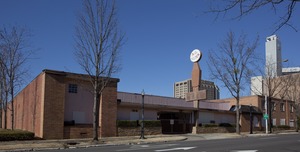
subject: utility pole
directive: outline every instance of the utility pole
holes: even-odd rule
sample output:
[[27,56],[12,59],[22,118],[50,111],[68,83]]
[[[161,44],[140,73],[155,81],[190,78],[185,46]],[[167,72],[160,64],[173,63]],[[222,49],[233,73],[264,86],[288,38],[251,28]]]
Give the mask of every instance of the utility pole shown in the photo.
[[252,113],[252,104],[250,104],[250,134],[253,134],[253,123],[252,120],[253,122],[252,116],[253,118]]
[[145,93],[143,89],[141,94],[142,96],[142,119],[141,130],[141,134],[140,139],[146,139],[144,136],[144,97]]
[[[268,116],[268,106],[267,101],[268,103],[268,98],[266,94],[265,96],[265,116]],[[265,121],[265,126],[266,134],[268,134],[268,118],[266,118]]]

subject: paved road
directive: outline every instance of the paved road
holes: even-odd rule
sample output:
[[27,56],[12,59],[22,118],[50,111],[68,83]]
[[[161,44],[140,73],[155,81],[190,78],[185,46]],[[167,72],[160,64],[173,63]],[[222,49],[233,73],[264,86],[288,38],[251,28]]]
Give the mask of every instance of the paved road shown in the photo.
[[[170,143],[145,144],[137,145],[126,145],[110,146],[94,147],[83,149],[74,149],[58,150],[57,152],[79,152],[83,151],[92,152],[140,152],[138,151],[147,152],[177,152],[181,151],[190,152],[300,152],[300,134],[288,134],[286,135],[279,135],[256,137],[250,137],[230,139],[206,140],[190,140],[178,142]],[[50,152],[56,152],[55,149]]]

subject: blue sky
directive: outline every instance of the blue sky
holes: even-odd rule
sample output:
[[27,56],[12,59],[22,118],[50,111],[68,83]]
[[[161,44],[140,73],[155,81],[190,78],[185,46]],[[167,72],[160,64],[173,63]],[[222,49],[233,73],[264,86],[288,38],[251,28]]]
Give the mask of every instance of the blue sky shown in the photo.
[[[121,78],[118,88],[119,91],[139,93],[144,89],[147,94],[166,96],[173,96],[173,83],[177,81],[185,80],[191,77],[192,62],[188,59],[192,50],[196,48],[200,49],[203,55],[200,65],[202,69],[202,79],[211,80],[207,66],[208,51],[218,49],[217,45],[224,39],[227,32],[231,30],[237,34],[244,33],[248,35],[249,40],[253,40],[258,34],[260,38],[259,45],[257,52],[259,56],[265,56],[265,38],[271,35],[275,28],[275,24],[279,17],[269,8],[260,9],[253,13],[239,20],[231,20],[227,17],[221,16],[215,21],[216,14],[202,13],[208,10],[210,4],[210,0],[117,0],[118,16],[120,29],[126,33],[126,42],[122,49],[121,57],[122,69],[115,77]],[[31,41],[33,46],[38,49],[34,59],[30,60],[30,75],[27,84],[44,69],[63,70],[61,71],[83,73],[73,56],[74,34],[74,27],[76,23],[76,15],[81,9],[81,0],[0,0],[0,25],[25,25],[30,29],[33,34]],[[284,66],[300,66],[300,33],[288,27],[285,27],[276,33],[280,37],[282,44],[282,59],[289,59],[289,63],[284,63]],[[290,21],[300,30],[300,21],[297,17],[300,13],[299,7],[296,7],[294,18]],[[223,88],[221,82],[215,82],[221,87],[221,98],[231,97],[227,90]],[[284,9],[280,9],[276,11],[278,15]],[[235,14],[238,12],[233,11],[228,14]]]

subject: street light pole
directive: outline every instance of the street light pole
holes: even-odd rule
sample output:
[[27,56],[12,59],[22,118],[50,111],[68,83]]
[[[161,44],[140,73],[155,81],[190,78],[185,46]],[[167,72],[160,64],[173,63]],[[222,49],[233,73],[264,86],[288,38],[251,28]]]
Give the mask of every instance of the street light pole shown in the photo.
[[[269,69],[271,65],[276,64],[280,62],[288,62],[288,59],[287,59],[277,62],[269,64],[266,64],[266,69],[264,70],[269,70],[265,73],[267,77],[268,78],[265,78],[267,82],[265,84],[266,88],[265,91],[266,89],[265,98],[265,105],[266,109],[265,110],[265,115],[268,117],[265,119],[266,123],[266,134],[270,133],[269,132],[270,131],[271,134],[272,130],[272,110],[271,97],[268,96],[270,96],[269,89],[270,89],[268,85],[269,83],[270,85],[271,77],[275,76],[276,78],[277,74],[276,76],[270,73],[270,69]],[[268,127],[269,129],[269,130],[268,132]],[[270,126],[267,125],[269,124]],[[270,102],[269,100],[270,98]]]
[[250,134],[253,134],[253,123],[252,120],[253,122],[252,115],[252,104],[250,104]]
[[144,97],[145,93],[143,89],[141,94],[142,96],[142,119],[141,130],[141,134],[140,139],[146,139],[144,136]]
[[[268,98],[266,94],[265,97],[265,115],[268,115],[268,106],[267,101],[268,103],[267,98]],[[267,133],[268,135],[268,119],[265,119],[266,135]]]

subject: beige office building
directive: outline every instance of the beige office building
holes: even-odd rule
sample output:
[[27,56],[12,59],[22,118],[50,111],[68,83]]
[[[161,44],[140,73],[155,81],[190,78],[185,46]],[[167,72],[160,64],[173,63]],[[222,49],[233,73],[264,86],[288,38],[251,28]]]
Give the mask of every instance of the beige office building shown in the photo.
[[[186,97],[186,93],[191,92],[192,92],[192,83],[191,79],[186,80],[177,82],[174,83],[174,97],[177,98],[184,98]],[[207,90],[207,99],[210,100],[219,99],[220,97],[220,95],[218,86],[214,84],[214,82],[209,81],[205,80],[201,80],[201,83],[200,90]]]

